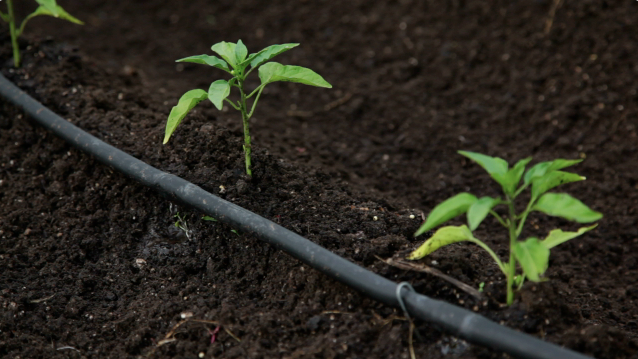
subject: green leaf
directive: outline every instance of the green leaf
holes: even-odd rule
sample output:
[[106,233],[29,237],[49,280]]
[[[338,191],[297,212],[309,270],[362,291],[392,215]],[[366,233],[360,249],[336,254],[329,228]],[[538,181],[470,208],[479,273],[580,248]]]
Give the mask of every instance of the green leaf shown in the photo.
[[545,239],[541,242],[546,248],[550,249],[554,247],[567,241],[577,237],[594,228],[598,226],[596,225],[598,224],[587,227],[583,227],[579,228],[577,232],[565,232],[560,229],[555,229],[551,231]]
[[505,175],[508,170],[508,163],[504,160],[500,158],[496,157],[492,157],[478,153],[466,151],[458,151],[458,153],[476,162],[483,168],[491,175],[496,174],[500,174]]
[[58,11],[59,6],[57,5],[56,0],[36,0],[37,3],[46,10],[48,11],[50,16],[58,17],[60,15]]
[[477,200],[476,196],[469,193],[460,193],[442,202],[436,206],[428,216],[425,222],[417,231],[414,236],[418,236],[431,229],[455,217],[467,212],[471,205],[473,205]]
[[580,201],[565,193],[544,193],[537,202],[532,209],[553,216],[561,217],[573,221],[580,223],[588,223],[596,221],[602,218],[602,214],[592,210]]
[[500,200],[496,198],[486,196],[479,199],[470,206],[467,212],[467,217],[470,231],[474,231],[486,217],[491,209],[498,204]]
[[[508,194],[512,192],[508,190],[511,186],[510,184],[513,180],[508,178],[508,163],[503,159],[496,157],[492,157],[478,153],[465,151],[458,151],[458,153],[473,160],[486,170],[491,177],[502,186],[503,190]],[[509,176],[513,176],[513,174]]]
[[584,180],[586,178],[574,173],[559,171],[554,171],[547,173],[541,177],[535,177],[532,181],[532,201],[536,200],[539,196],[553,188],[562,184]]
[[84,23],[80,20],[74,17],[68,13],[61,7],[57,5],[55,13],[48,8],[44,6],[39,6],[34,12],[30,14],[24,19],[22,23],[19,31],[22,32],[27,22],[32,18],[38,16],[50,16],[69,21],[76,24],[83,25]]
[[528,156],[528,158],[520,160],[516,163],[514,167],[507,171],[507,173],[502,177],[502,181],[503,182],[499,181],[503,187],[505,193],[510,194],[514,194],[515,191],[518,184],[519,183],[525,169],[525,166],[530,162],[532,158]]
[[216,44],[211,47],[212,51],[213,51],[219,55],[233,68],[237,68],[238,63],[237,61],[236,54],[235,50],[237,45],[233,43],[223,41]]
[[208,96],[209,100],[213,103],[218,110],[222,110],[223,104],[224,99],[229,96],[231,87],[228,81],[221,79],[212,83],[210,87],[208,92]]
[[294,82],[314,86],[327,88],[331,88],[333,87],[319,75],[310,69],[298,66],[284,65],[274,62],[270,62],[263,65],[259,69],[259,77],[263,85],[273,82],[280,81]]
[[548,173],[568,167],[582,162],[581,159],[576,160],[556,159],[556,160],[544,162],[540,162],[532,167],[525,173],[524,180],[524,184],[527,185],[531,183],[534,178],[541,177]]
[[449,226],[443,227],[437,230],[434,235],[427,240],[417,249],[410,254],[406,259],[413,260],[420,259],[442,247],[451,244],[472,239],[472,235],[467,226],[463,225],[461,226]]
[[235,56],[237,63],[238,64],[242,64],[244,60],[245,60],[248,53],[247,47],[245,46],[241,40],[238,40],[238,41],[235,48]]
[[250,63],[251,67],[255,68],[261,65],[267,61],[278,55],[295,47],[299,45],[298,43],[291,43],[287,44],[278,44],[269,46],[254,54],[251,54],[242,64],[242,65]]
[[225,71],[229,72],[231,71],[228,65],[225,61],[214,56],[206,55],[207,54],[202,54],[176,60],[176,62],[187,62],[207,65],[212,66]]
[[206,221],[211,221],[216,222],[218,221],[214,218],[209,216],[203,216],[202,219]]
[[172,108],[168,118],[165,130],[165,137],[162,144],[166,144],[177,127],[182,121],[188,112],[200,102],[208,98],[208,94],[206,91],[199,89],[195,89],[187,92],[181,97],[177,105]]
[[550,251],[546,246],[542,245],[538,238],[531,237],[523,242],[516,242],[513,248],[514,256],[520,264],[523,270],[523,272],[531,281],[538,282],[543,281],[540,277],[547,269],[550,255]]

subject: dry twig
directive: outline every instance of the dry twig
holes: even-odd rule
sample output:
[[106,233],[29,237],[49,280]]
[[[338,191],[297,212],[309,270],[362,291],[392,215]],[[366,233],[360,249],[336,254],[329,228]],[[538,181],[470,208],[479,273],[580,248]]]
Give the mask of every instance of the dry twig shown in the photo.
[[462,290],[475,297],[480,299],[482,296],[480,292],[476,289],[460,281],[449,276],[434,268],[421,264],[417,264],[400,260],[396,260],[391,258],[385,260],[379,257],[376,258],[391,266],[402,269],[426,273],[436,276],[444,280],[449,282],[457,287]]
[[[157,345],[153,349],[147,356],[149,358],[154,354],[159,347],[165,344],[173,342],[177,340],[174,336],[178,328],[187,323],[192,322],[197,323],[210,324],[220,326],[219,322],[215,321],[199,319],[187,319],[177,323],[165,336],[162,340],[158,341]],[[230,331],[226,328],[223,330],[230,336],[238,342],[242,341]]]
[[549,12],[548,17],[546,21],[544,32],[545,35],[548,35],[551,30],[555,17],[557,9],[560,7],[562,0],[553,0]]

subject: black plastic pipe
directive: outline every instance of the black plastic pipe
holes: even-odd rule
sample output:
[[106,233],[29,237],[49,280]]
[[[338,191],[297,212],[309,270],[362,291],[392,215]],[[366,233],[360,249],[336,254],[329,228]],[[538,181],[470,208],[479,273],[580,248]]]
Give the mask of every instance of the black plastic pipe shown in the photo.
[[[85,132],[57,115],[29,96],[0,74],[0,95],[20,107],[38,123],[74,146],[141,183],[154,189],[175,201],[213,217],[219,221],[253,235],[296,258],[312,267],[376,300],[397,308],[401,308],[397,294],[398,284],[361,267],[290,231],[260,216],[211,194],[185,180],[157,169],[108,144]],[[528,359],[582,359],[591,358],[570,350],[505,327],[469,310],[419,294],[404,287],[399,291],[409,315],[429,322],[469,342],[505,352],[517,358]]]

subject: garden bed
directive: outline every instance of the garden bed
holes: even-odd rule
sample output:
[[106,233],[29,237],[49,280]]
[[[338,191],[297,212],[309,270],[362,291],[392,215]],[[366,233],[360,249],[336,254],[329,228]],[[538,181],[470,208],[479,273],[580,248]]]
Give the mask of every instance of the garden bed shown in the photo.
[[[165,171],[181,176],[209,191],[272,220],[394,281],[410,281],[418,292],[472,309],[508,326],[600,358],[633,358],[638,348],[638,284],[638,234],[636,220],[638,173],[636,86],[632,84],[636,27],[631,5],[563,4],[548,35],[542,34],[550,4],[455,2],[439,7],[400,2],[305,3],[301,7],[281,1],[260,10],[253,2],[185,3],[144,2],[112,3],[88,1],[64,7],[88,23],[83,29],[43,19],[24,44],[24,69],[11,70],[9,46],[2,47],[3,74],[63,117],[105,141]],[[30,122],[4,101],[0,121],[0,194],[3,205],[0,214],[0,355],[5,356],[135,357],[149,354],[183,316],[219,322],[242,342],[222,330],[211,345],[212,324],[191,322],[180,327],[175,341],[160,346],[152,356],[246,358],[405,358],[408,350],[408,323],[391,319],[402,314],[371,301],[259,241],[184,210],[76,150]],[[525,285],[511,308],[504,307],[503,277],[487,255],[470,245],[457,245],[435,253],[424,262],[474,287],[486,282],[485,296],[478,300],[437,277],[394,269],[376,259],[404,255],[419,243],[410,236],[421,222],[419,212],[460,191],[497,195],[486,175],[454,152],[461,148],[515,160],[531,155],[537,160],[586,157],[577,170],[589,179],[566,188],[605,216],[597,229],[553,251],[547,283]],[[160,145],[166,116],[184,90],[206,87],[220,73],[193,65],[175,66],[174,59],[208,51],[212,43],[240,38],[253,49],[273,43],[301,42],[302,46],[285,55],[287,62],[314,68],[335,86],[332,91],[289,84],[271,85],[261,99],[254,123],[254,178],[243,177],[240,121],[237,114],[202,106],[182,124],[168,145]],[[458,341],[424,323],[416,323],[421,338],[414,343],[418,357],[500,358],[500,354]],[[488,222],[476,234],[505,253],[503,233]],[[572,229],[566,222],[534,216],[528,234],[543,234],[556,225]],[[173,227],[177,211],[185,215],[192,232],[191,241]],[[45,39],[55,29],[55,41]]]

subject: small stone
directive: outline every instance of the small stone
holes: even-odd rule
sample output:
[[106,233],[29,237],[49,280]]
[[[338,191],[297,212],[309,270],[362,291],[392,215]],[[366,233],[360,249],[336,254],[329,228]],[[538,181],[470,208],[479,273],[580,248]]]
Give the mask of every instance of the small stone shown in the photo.
[[308,328],[309,329],[313,331],[317,330],[323,320],[324,319],[320,316],[315,316],[311,318],[310,318],[306,324]]
[[414,219],[415,217],[416,216],[412,214],[408,217],[411,219]]
[[118,297],[117,296],[115,293],[109,291],[105,293],[104,298],[108,301],[116,301]]
[[136,260],[135,258],[135,262],[134,266],[140,269],[141,269],[146,265],[147,261],[141,258],[137,258]]
[[205,124],[200,127],[199,131],[205,133],[213,133],[215,129],[214,125],[212,124]]
[[242,194],[246,192],[248,190],[248,186],[246,182],[245,181],[240,179],[240,180],[237,181],[236,186],[237,192],[238,194]]
[[29,228],[27,228],[24,233],[24,235],[29,235],[31,233],[31,229]]

